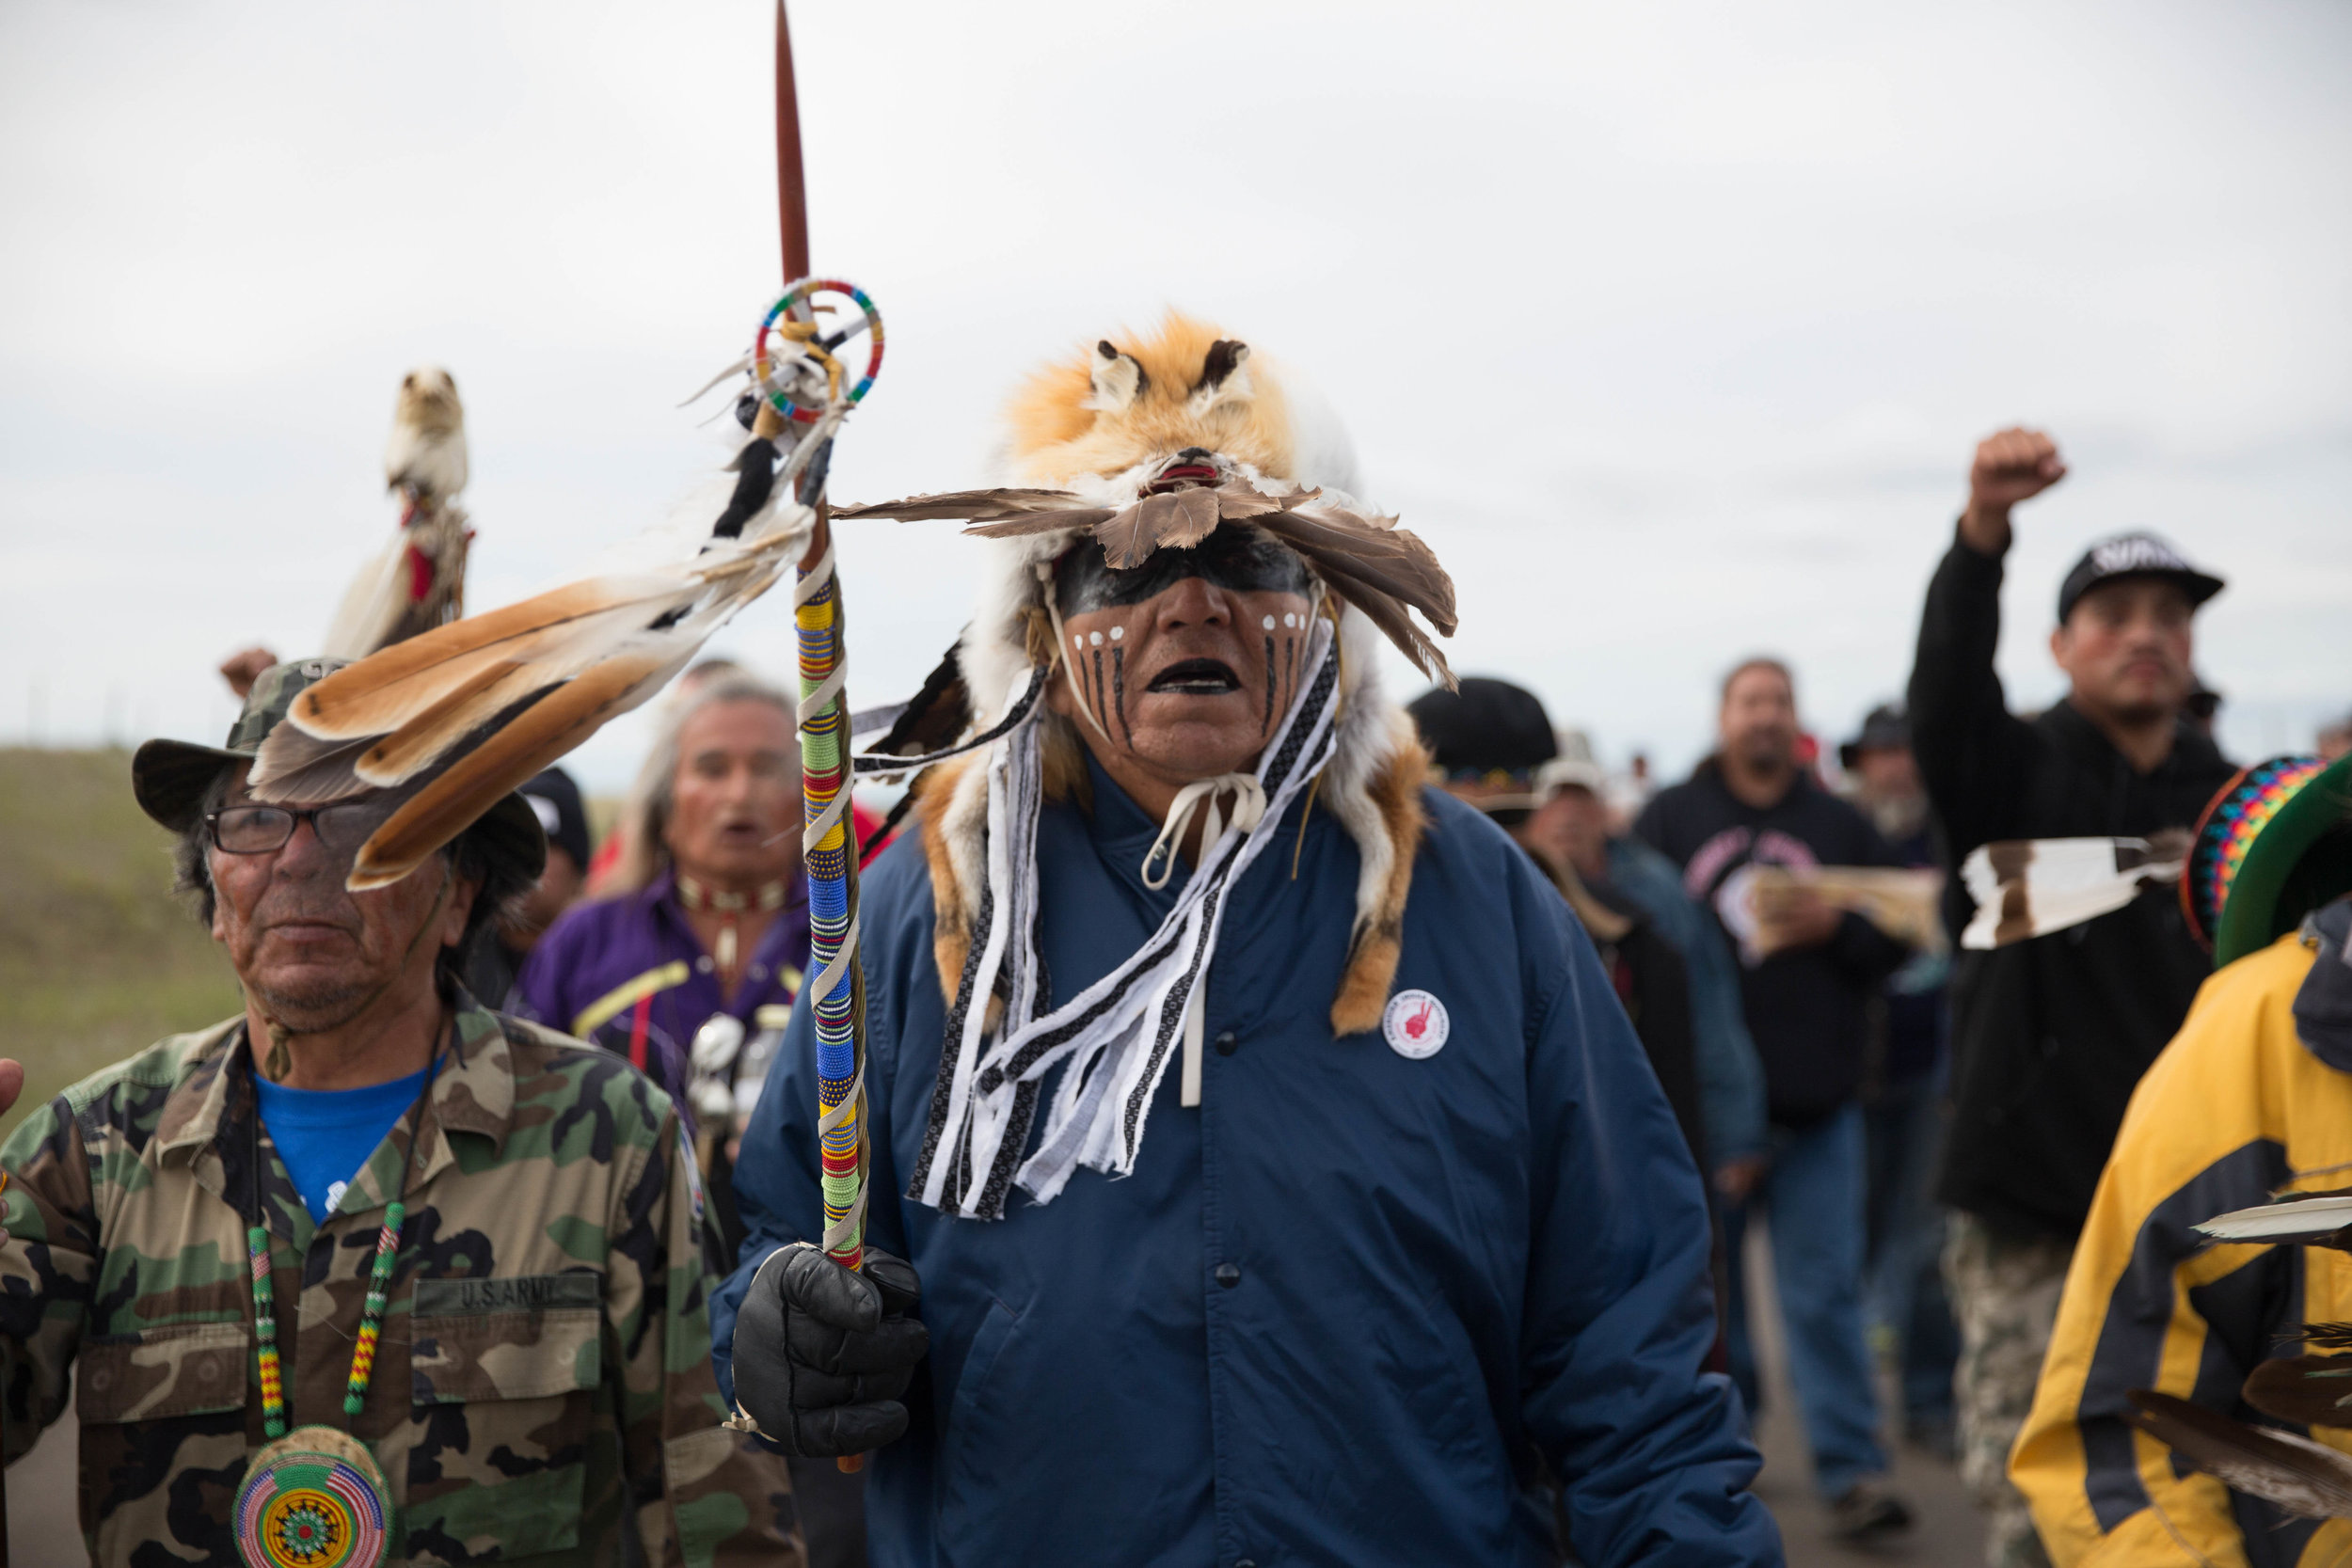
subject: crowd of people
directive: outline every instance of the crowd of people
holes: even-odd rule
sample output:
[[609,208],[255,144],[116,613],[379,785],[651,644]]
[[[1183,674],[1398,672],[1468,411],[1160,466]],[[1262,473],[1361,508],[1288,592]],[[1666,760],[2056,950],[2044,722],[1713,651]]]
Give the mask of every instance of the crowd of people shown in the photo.
[[[645,765],[602,844],[561,769],[533,778],[419,874],[354,894],[343,874],[389,808],[366,798],[295,808],[259,801],[248,778],[260,742],[334,660],[232,660],[246,705],[223,748],[151,741],[133,782],[246,994],[239,1019],[164,1041],[33,1113],[8,1145],[0,1354],[10,1459],[77,1402],[87,1544],[96,1560],[310,1561],[321,1477],[342,1464],[377,1500],[404,1561],[1778,1561],[1777,1528],[1754,1497],[1757,1280],[1772,1291],[1813,1478],[1838,1537],[1869,1542],[1915,1528],[1888,1460],[1895,1440],[1958,1463],[1985,1508],[1991,1564],[2090,1560],[2108,1544],[2187,1529],[2212,1560],[2290,1561],[2302,1546],[2206,1476],[2152,1470],[2132,1445],[2120,1391],[2172,1384],[2228,1408],[2216,1359],[2260,1360],[2302,1277],[2285,1263],[2191,1277],[2188,1220],[2347,1162],[2345,981],[2320,988],[2325,1037],[2280,1021],[2312,963],[2273,947],[2237,986],[2284,1097],[2253,1085],[2243,1021],[2169,885],[2048,934],[1963,950],[1962,863],[1988,844],[2185,833],[2233,782],[2192,658],[2196,612],[2223,584],[2148,533],[2095,545],[2058,586],[2050,649],[2069,690],[2039,716],[2012,713],[1994,670],[2013,511],[2065,474],[2047,436],[2011,429],[1979,447],[1955,537],[1927,587],[1909,687],[1832,748],[1806,733],[1799,672],[1777,657],[1740,657],[1715,691],[1716,745],[1681,783],[1614,774],[1523,686],[1479,675],[1388,704],[1342,568],[1232,525],[1118,564],[1086,540],[1015,547],[958,647],[973,714],[1036,713],[1008,739],[925,773],[901,844],[864,817],[865,1269],[829,1262],[817,1058],[800,1000],[812,960],[794,698],[751,670],[711,659],[667,693]],[[1345,490],[1353,475],[1254,447],[1246,407],[1180,451],[1120,447],[1126,410],[1214,421],[1248,351],[1169,333],[1100,356],[1078,381],[1113,472],[1148,458],[1176,492],[1252,472]],[[2313,948],[2352,941],[2332,904]],[[1014,441],[1038,476],[1065,454]]]

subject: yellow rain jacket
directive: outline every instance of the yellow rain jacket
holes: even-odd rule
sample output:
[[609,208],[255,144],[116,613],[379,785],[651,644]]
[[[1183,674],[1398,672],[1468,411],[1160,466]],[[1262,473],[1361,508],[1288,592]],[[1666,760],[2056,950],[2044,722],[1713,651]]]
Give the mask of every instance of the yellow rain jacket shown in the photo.
[[[2033,1409],[2011,1455],[2010,1472],[2057,1565],[2209,1563],[2218,1568],[2338,1564],[2352,1551],[2352,1522],[2297,1520],[2175,1460],[2169,1448],[2126,1423],[2126,1391],[2151,1387],[2267,1425],[2238,1396],[2249,1370],[2262,1358],[2301,1352],[2277,1337],[2307,1322],[2352,1322],[2352,1255],[2316,1248],[2205,1244],[2192,1225],[2287,1193],[2352,1188],[2352,905],[2340,902],[2266,949],[2221,969],[2203,985],[2183,1028],[2137,1086],[2076,1251]],[[2313,1433],[2352,1452],[2352,1431]]]

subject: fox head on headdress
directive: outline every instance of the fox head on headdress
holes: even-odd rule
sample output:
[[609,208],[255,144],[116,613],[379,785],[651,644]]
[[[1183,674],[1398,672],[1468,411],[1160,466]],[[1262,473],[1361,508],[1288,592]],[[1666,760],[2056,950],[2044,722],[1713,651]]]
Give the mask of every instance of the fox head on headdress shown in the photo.
[[1014,482],[1100,494],[1106,488],[1129,495],[1186,483],[1214,483],[1230,477],[1356,489],[1355,456],[1338,421],[1311,392],[1275,363],[1210,325],[1171,309],[1149,335],[1124,334],[1037,371],[1015,393],[1009,409],[1005,465]]

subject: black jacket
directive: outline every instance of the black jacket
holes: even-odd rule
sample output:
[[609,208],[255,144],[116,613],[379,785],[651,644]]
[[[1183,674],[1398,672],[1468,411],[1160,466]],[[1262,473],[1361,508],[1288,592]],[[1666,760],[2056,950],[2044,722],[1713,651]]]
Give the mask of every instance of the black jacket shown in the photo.
[[[1955,1113],[1938,1193],[1944,1202],[1999,1226],[2073,1239],[2079,1230],[2134,1086],[2182,1022],[2211,962],[2188,933],[2174,888],[2146,890],[2131,906],[2080,926],[1997,950],[1960,954],[1952,981]],[[1913,747],[1955,867],[1979,844],[2009,838],[2130,835],[2189,826],[2233,771],[2211,742],[2184,724],[2167,759],[2140,775],[2092,723],[2063,700],[2031,721],[2009,714],[1994,666],[2002,564],[1956,542],[1931,580],[1909,692]],[[1955,930],[1970,911],[1956,879],[1951,893]]]
[[[1764,1069],[1770,1119],[1785,1127],[1804,1128],[1851,1102],[1859,1088],[1868,1035],[1868,1007],[1883,979],[1902,963],[1908,950],[1860,915],[1849,912],[1832,941],[1816,948],[1778,954],[1740,972],[1743,1011]],[[1684,890],[1717,914],[1716,895],[1732,872],[1754,860],[1787,866],[1893,864],[1891,848],[1858,811],[1801,774],[1779,802],[1759,811],[1732,795],[1711,759],[1688,781],[1654,796],[1635,824],[1635,832],[1684,868]]]
[[1687,967],[1678,951],[1659,933],[1649,916],[1613,887],[1585,879],[1582,890],[1625,923],[1622,931],[1613,939],[1603,938],[1588,923],[1585,927],[1644,1047],[1700,1171],[1710,1169],[1704,1135],[1694,1026]]

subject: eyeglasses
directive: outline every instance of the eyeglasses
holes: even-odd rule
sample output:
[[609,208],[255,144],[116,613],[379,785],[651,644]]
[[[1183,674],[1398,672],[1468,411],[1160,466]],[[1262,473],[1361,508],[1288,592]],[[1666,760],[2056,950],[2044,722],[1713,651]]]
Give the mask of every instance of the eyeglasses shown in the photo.
[[262,854],[278,850],[290,841],[298,821],[308,820],[322,846],[333,852],[354,852],[390,815],[381,802],[360,800],[312,808],[291,808],[264,805],[234,805],[207,815],[205,820],[215,847],[230,854]]

